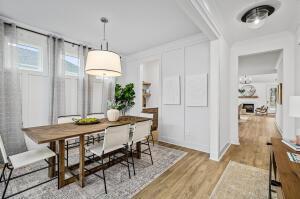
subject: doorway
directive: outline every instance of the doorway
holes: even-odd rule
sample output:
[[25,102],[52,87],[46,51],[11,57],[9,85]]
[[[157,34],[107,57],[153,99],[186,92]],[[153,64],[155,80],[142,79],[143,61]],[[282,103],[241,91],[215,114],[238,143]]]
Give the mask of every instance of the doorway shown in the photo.
[[254,133],[256,127],[265,126],[271,123],[280,123],[280,119],[282,114],[280,102],[277,100],[278,96],[277,86],[283,82],[282,76],[283,68],[283,49],[276,50],[240,56],[238,58],[238,73],[239,77],[238,82],[238,130],[240,141],[243,139],[256,139],[245,131],[251,131]]

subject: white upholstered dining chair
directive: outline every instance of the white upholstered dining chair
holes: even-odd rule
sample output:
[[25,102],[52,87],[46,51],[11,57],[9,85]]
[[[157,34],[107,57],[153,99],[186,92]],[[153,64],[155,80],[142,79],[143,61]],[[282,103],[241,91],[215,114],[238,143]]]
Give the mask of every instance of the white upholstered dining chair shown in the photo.
[[[149,137],[151,133],[151,128],[152,122],[151,120],[147,120],[149,121],[137,122],[134,126],[132,132],[130,133],[129,142],[128,144],[130,149],[131,157],[131,161],[133,162],[129,162],[133,165],[134,174],[135,176],[135,168],[133,154],[133,145],[137,143],[137,142],[141,142],[142,145],[146,145],[148,147],[140,152],[142,153],[150,156],[151,162],[152,166],[153,165],[153,161],[152,154],[149,142]],[[145,152],[148,151],[149,153]]]
[[[50,165],[50,163],[46,160],[49,158],[56,157],[56,154],[46,146],[35,149],[21,153],[9,156],[7,156],[7,155],[3,141],[1,135],[0,138],[0,148],[4,163],[4,167],[1,174],[0,179],[0,183],[4,183],[4,189],[2,193],[2,198],[6,198],[11,197],[41,185],[51,181],[58,177],[55,177],[50,179],[33,186],[17,192],[13,193],[8,196],[6,196],[6,192],[10,181],[20,177],[22,177],[47,168],[51,167],[55,167],[57,165]],[[27,173],[12,177],[12,173],[13,171],[38,162],[44,160],[45,160],[48,165],[47,167],[43,167],[41,168]],[[7,170],[9,171],[8,176],[9,177],[6,176]]]
[[[69,166],[69,149],[79,146],[79,137],[72,137],[74,138],[69,138],[65,140],[65,144],[66,156],[65,158],[66,162],[68,168]],[[59,116],[58,119],[58,124],[71,123],[75,122],[74,121],[73,119],[77,119],[75,120],[81,119],[81,116],[79,115],[68,115],[66,116]]]
[[[94,145],[95,141],[100,142],[101,138],[101,134],[105,133],[103,132],[105,131],[100,131],[102,132],[98,132],[88,135],[88,142],[87,144],[91,143],[90,142],[91,139],[92,141],[92,142]],[[92,118],[101,119],[105,118],[105,117],[104,113],[91,113],[87,115],[87,118]]]
[[101,162],[95,161],[94,159],[90,159],[98,163],[103,166],[102,168],[102,172],[103,176],[102,177],[97,175],[99,177],[104,180],[105,193],[107,194],[107,190],[105,174],[104,158],[108,156],[109,156],[109,163],[108,163],[110,166],[111,157],[110,159],[112,153],[114,156],[116,152],[120,152],[123,153],[123,156],[117,157],[113,160],[119,159],[123,162],[124,160],[127,164],[126,165],[128,170],[129,178],[131,178],[128,157],[128,145],[130,129],[130,124],[125,124],[127,125],[123,125],[108,127],[105,131],[104,136],[104,140],[94,145],[88,146],[85,147],[87,151],[88,151],[97,156],[101,158]]
[[148,136],[151,136],[151,140],[154,147],[154,139],[152,130],[152,126],[153,122],[154,114],[148,113],[140,113],[140,117],[144,117],[147,118],[152,119],[152,122],[150,131],[150,135]]

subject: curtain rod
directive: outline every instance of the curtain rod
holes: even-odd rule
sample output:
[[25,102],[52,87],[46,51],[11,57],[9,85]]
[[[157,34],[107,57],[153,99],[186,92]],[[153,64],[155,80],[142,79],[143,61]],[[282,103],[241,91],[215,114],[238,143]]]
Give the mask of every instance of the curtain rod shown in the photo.
[[[50,35],[43,33],[39,32],[29,29],[16,25],[17,28],[20,29],[33,33],[45,36],[45,37],[49,37]],[[65,40],[63,41],[72,45],[80,46],[82,44],[78,44],[70,41]],[[10,23],[4,22],[4,24],[8,25],[12,25],[12,23]],[[93,49],[89,47],[88,47],[88,49]]]

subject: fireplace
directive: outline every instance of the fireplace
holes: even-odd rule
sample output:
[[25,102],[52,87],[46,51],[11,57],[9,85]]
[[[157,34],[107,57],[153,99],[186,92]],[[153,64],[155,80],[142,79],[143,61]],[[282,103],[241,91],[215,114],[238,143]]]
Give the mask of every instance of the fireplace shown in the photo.
[[241,108],[245,109],[247,113],[254,113],[254,104],[243,104],[243,107]]

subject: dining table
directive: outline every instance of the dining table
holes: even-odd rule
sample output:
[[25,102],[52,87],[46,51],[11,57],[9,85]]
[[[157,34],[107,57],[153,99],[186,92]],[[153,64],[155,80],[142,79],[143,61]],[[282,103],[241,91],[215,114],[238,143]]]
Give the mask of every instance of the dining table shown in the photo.
[[[95,124],[85,125],[79,125],[74,123],[70,123],[58,124],[42,126],[27,128],[22,129],[31,140],[38,144],[43,144],[48,143],[51,150],[58,154],[58,159],[57,163],[55,157],[49,158],[48,162],[51,165],[58,165],[57,170],[55,166],[49,167],[48,172],[48,176],[51,177],[58,175],[58,188],[61,188],[69,184],[77,181],[82,188],[85,184],[85,177],[94,173],[101,170],[101,166],[96,167],[91,170],[86,170],[85,165],[93,163],[90,159],[86,159],[85,152],[85,136],[95,133],[105,131],[106,128],[116,126],[128,124],[134,125],[135,123],[140,122],[151,120],[151,119],[143,117],[131,116],[121,116],[118,121],[112,122],[105,118],[101,119],[99,123]],[[69,138],[76,138],[79,137],[79,148],[78,146],[79,154],[79,163],[72,165],[68,167],[65,166],[65,140]],[[136,145],[136,153],[134,154],[136,158],[141,158],[141,144],[139,141]],[[72,177],[66,178],[66,171],[70,171],[72,173]],[[78,174],[74,174],[73,170],[79,169]]]

